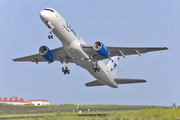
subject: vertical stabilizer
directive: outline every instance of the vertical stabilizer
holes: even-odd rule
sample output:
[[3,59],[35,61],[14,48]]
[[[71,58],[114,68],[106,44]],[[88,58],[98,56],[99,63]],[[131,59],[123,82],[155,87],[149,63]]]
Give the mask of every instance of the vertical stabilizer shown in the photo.
[[110,70],[112,73],[112,74],[114,78],[117,70],[117,69],[120,57],[119,56],[116,56],[112,57],[112,59],[108,62],[107,66]]

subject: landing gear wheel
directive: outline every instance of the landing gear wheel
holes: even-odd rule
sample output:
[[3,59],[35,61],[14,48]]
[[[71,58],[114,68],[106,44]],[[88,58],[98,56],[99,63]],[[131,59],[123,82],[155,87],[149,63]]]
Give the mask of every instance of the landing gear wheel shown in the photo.
[[53,35],[50,35],[50,38],[53,39]]
[[65,70],[63,66],[62,69],[63,73]]
[[65,73],[70,74],[70,69],[69,71],[68,67],[64,67],[66,68],[62,67],[62,70],[64,74],[67,74]]
[[98,65],[93,65],[92,68],[94,71],[95,73],[96,71],[100,72],[100,69]]
[[68,67],[65,67],[65,71],[68,71]]
[[48,35],[48,39],[51,39],[51,37],[52,36]]
[[48,35],[48,39],[53,39],[53,35]]

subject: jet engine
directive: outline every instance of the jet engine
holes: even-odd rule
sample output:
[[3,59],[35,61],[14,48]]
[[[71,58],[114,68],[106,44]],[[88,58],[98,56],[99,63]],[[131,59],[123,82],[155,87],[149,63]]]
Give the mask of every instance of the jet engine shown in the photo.
[[108,51],[102,42],[96,41],[93,45],[93,49],[100,55],[106,58],[109,57],[109,52]]
[[46,46],[42,46],[39,48],[39,52],[42,57],[50,63],[52,63],[54,60],[53,54],[52,53],[48,47]]

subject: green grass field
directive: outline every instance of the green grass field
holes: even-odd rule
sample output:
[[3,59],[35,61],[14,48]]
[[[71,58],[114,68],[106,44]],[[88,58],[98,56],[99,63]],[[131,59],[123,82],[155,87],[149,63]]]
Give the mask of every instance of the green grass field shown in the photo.
[[[76,111],[74,112],[71,111],[76,110],[76,105],[64,104],[66,105],[60,105],[40,106],[22,106],[6,105],[2,105],[1,103],[0,108],[0,117],[14,117],[35,116],[44,116],[44,118],[25,118],[25,120],[76,120],[172,120],[179,119],[180,117],[180,111],[179,109],[175,110],[172,109],[172,107],[158,106],[131,106],[111,105],[80,105],[80,110],[82,110],[82,114],[109,114],[105,117],[101,117],[95,116],[94,117],[88,116],[76,116]],[[87,111],[88,108],[92,109],[90,110],[92,111]],[[59,116],[61,115],[67,115],[65,116]],[[55,116],[53,117],[47,117],[49,116]],[[21,120],[17,118],[16,120]]]
[[[76,113],[70,112],[62,112],[48,113],[30,114],[8,114],[0,115],[0,117],[11,117],[32,116],[46,116],[43,118],[27,118],[24,120],[174,120],[180,118],[180,110],[162,109],[147,109],[143,110],[135,110],[117,111],[100,111],[92,112],[94,111],[88,112],[84,112],[81,114],[98,114],[103,113],[110,114],[105,117],[99,117],[81,116],[76,116]],[[47,116],[52,116],[54,115],[70,115],[68,116],[50,117]],[[17,119],[15,120],[19,120],[21,119]]]

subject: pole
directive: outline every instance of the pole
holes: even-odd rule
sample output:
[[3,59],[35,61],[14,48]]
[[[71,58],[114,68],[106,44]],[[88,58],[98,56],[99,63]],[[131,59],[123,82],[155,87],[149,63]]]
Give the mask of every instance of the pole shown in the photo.
[[77,114],[79,114],[79,105],[77,105]]

